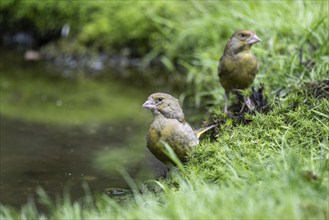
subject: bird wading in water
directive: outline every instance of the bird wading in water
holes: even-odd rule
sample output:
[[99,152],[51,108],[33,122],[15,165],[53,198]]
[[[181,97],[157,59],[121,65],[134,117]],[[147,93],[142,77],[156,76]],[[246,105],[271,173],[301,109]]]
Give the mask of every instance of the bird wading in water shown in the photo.
[[220,58],[218,70],[218,74],[220,79],[220,83],[225,90],[225,106],[224,110],[226,114],[228,111],[229,93],[234,90],[246,89],[253,83],[255,76],[258,71],[258,64],[255,56],[252,54],[251,49],[252,45],[256,43],[261,42],[261,39],[257,36],[255,32],[248,30],[239,30],[234,33],[229,40],[225,47],[223,56]]
[[163,93],[155,93],[150,95],[142,107],[151,110],[154,117],[152,122],[146,135],[147,145],[148,149],[153,153],[156,158],[167,165],[173,164],[173,161],[169,158],[165,152],[165,148],[164,143],[167,143],[173,150],[177,156],[183,163],[187,161],[187,155],[195,146],[199,144],[198,136],[215,126],[213,125],[201,130],[196,133],[184,119],[184,114],[177,99],[169,94]]

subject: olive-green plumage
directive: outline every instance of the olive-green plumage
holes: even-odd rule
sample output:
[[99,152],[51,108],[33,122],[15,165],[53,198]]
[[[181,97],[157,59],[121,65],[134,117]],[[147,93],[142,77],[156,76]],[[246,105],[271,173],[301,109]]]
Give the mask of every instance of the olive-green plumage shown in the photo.
[[185,121],[183,112],[181,108],[177,99],[172,96],[168,94],[162,93],[155,93],[150,95],[147,101],[142,106],[152,111],[154,118],[147,133],[146,138],[147,142],[147,146],[152,153],[161,161],[166,164],[172,163],[168,156],[164,153],[164,142],[170,145],[178,157],[182,162],[186,162],[187,153],[191,151],[199,142],[198,138],[189,124]]
[[252,84],[256,74],[258,71],[258,64],[256,58],[251,51],[251,46],[256,43],[261,41],[259,37],[252,31],[248,30],[241,30],[235,32],[231,37],[226,45],[223,56],[220,58],[218,70],[218,74],[220,79],[220,83],[225,90],[225,112],[229,112],[227,111],[228,106],[229,92],[235,89],[246,89]]

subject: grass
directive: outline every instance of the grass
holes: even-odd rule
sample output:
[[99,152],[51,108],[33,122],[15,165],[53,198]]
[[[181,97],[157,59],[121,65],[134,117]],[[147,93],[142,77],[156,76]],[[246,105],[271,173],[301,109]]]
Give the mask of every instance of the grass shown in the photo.
[[[205,109],[212,114],[221,114],[223,106],[223,91],[218,85],[216,68],[219,57],[228,37],[233,31],[242,27],[255,29],[264,42],[252,48],[260,62],[261,69],[254,84],[264,83],[272,111],[266,114],[247,115],[249,124],[240,124],[231,119],[227,119],[221,124],[214,141],[205,138],[191,155],[189,163],[182,168],[172,171],[167,178],[149,181],[137,187],[132,180],[125,176],[134,193],[122,205],[104,195],[87,195],[83,201],[71,201],[67,196],[63,202],[51,202],[41,190],[39,201],[47,206],[50,211],[49,216],[39,213],[31,201],[19,211],[2,205],[0,209],[1,219],[109,219],[191,219],[247,218],[252,219],[328,219],[329,171],[329,113],[328,89],[323,99],[312,96],[314,87],[307,87],[308,83],[328,79],[329,66],[328,51],[328,1],[319,1],[267,2],[263,1],[247,2],[237,1],[231,2],[195,1],[187,2],[162,2],[156,1],[158,6],[144,8],[153,26],[148,33],[151,39],[146,39],[153,50],[146,52],[145,62],[159,55],[168,68],[175,68],[177,64],[185,70],[183,74],[171,71],[179,83],[184,79],[184,89],[180,98],[187,107],[212,104],[212,108]],[[316,65],[309,67],[300,62],[300,48],[303,52],[303,61],[314,61]],[[127,33],[127,39],[133,39],[123,25],[120,33]],[[146,7],[142,0],[135,8]],[[126,13],[132,16],[132,11],[127,9]],[[160,7],[162,13],[156,16]],[[81,36],[80,40],[88,39]]]
[[[231,34],[238,29],[252,29],[261,37],[262,43],[255,45],[253,50],[260,63],[260,71],[254,84],[264,83],[271,90],[296,84],[308,79],[316,80],[320,78],[313,72],[306,72],[299,67],[300,48],[303,52],[303,60],[316,59],[324,63],[319,65],[328,65],[328,48],[325,44],[328,40],[328,1],[232,1],[223,1],[219,3],[214,1],[138,1],[133,3],[129,1],[105,1],[99,2],[89,1],[82,5],[78,2],[48,2],[42,3],[36,0],[19,2],[12,0],[7,0],[0,3],[0,8],[5,16],[1,21],[4,27],[15,30],[23,21],[39,36],[44,36],[48,32],[60,31],[63,24],[70,24],[72,30],[67,44],[63,44],[61,48],[66,53],[80,53],[84,54],[88,51],[100,50],[112,54],[126,54],[130,57],[142,57],[144,67],[150,66],[154,61],[160,61],[170,72],[153,73],[153,78],[164,78],[181,92],[181,100],[187,98],[190,105],[199,107],[210,102],[218,104],[223,102],[223,90],[219,89],[217,75],[218,62],[227,41]],[[142,10],[144,13],[135,13]],[[323,72],[328,67],[324,66]]]
[[221,125],[216,140],[204,139],[191,155],[189,163],[182,168],[174,170],[164,179],[152,180],[138,186],[123,171],[123,174],[134,193],[123,204],[119,204],[105,195],[91,195],[86,189],[87,195],[82,201],[71,201],[67,195],[63,201],[55,203],[49,199],[45,193],[39,189],[39,202],[46,205],[50,211],[49,216],[39,213],[31,201],[19,211],[5,206],[0,207],[2,219],[122,219],[157,219],[161,218],[176,219],[197,218],[195,219],[244,218],[327,219],[329,215],[328,203],[329,187],[329,146],[328,142],[329,132],[329,102],[327,97],[317,99],[304,87],[290,92],[282,102],[273,103],[273,110],[267,114],[248,115],[249,125],[236,124],[230,119]]

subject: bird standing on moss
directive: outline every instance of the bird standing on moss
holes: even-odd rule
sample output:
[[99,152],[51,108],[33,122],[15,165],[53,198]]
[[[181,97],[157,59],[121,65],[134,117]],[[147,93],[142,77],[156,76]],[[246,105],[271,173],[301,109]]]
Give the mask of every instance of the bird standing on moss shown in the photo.
[[181,108],[177,99],[170,95],[165,93],[154,93],[148,97],[147,101],[143,105],[143,107],[150,110],[153,114],[154,118],[146,135],[147,145],[149,149],[155,156],[159,160],[168,165],[172,163],[171,159],[168,157],[164,151],[165,150],[164,143],[167,143],[173,150],[177,156],[182,162],[186,162],[186,156],[199,142],[197,134],[193,130],[190,125],[186,122],[184,118],[184,114]]
[[227,114],[228,110],[229,92],[238,89],[246,89],[252,84],[256,74],[258,71],[258,64],[255,56],[252,54],[251,49],[252,45],[258,42],[261,42],[261,39],[257,36],[255,32],[248,30],[239,30],[234,33],[231,37],[226,45],[223,56],[220,58],[218,70],[218,74],[220,79],[220,83],[225,90],[225,106],[224,110]]

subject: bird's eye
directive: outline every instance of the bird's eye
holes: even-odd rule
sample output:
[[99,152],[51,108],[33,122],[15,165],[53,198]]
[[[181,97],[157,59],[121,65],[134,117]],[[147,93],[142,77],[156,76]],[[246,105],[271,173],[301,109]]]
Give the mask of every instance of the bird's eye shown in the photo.
[[244,33],[241,33],[240,36],[242,37],[246,37],[248,35]]
[[163,100],[162,96],[161,98],[160,96],[157,100],[160,102]]

